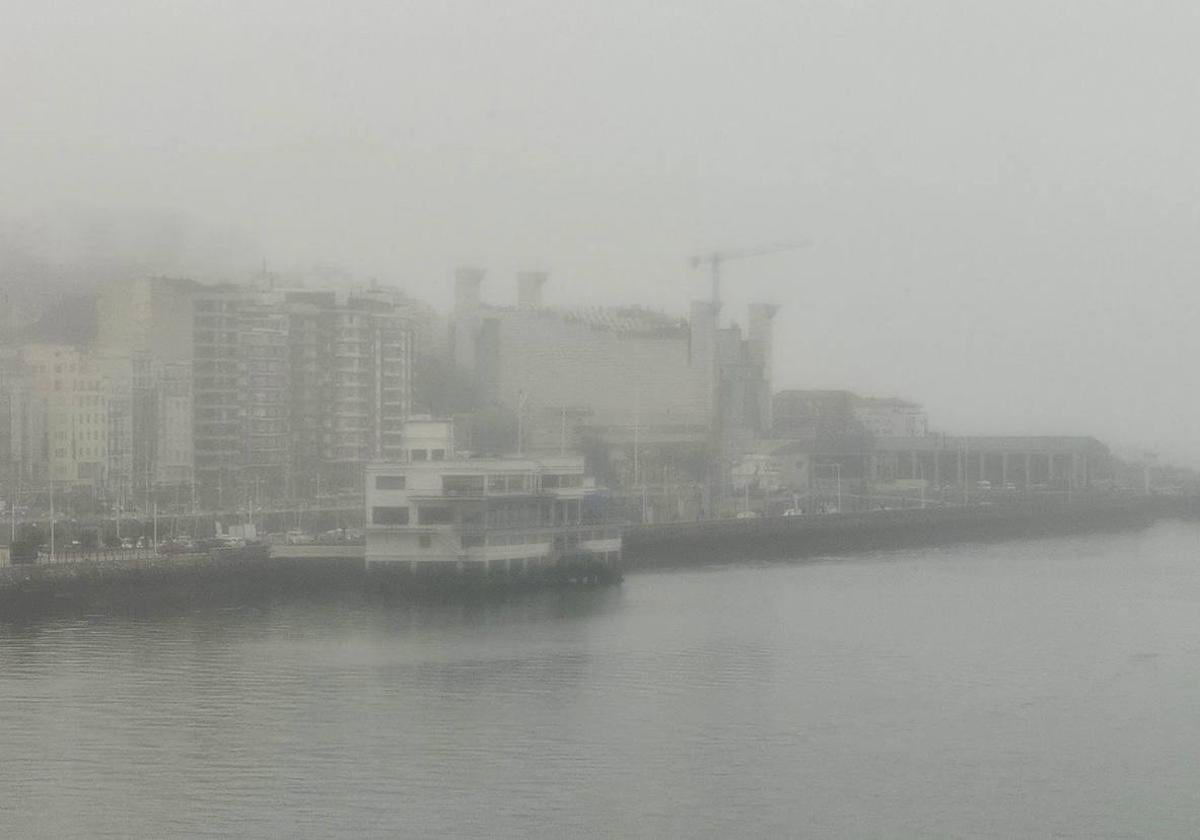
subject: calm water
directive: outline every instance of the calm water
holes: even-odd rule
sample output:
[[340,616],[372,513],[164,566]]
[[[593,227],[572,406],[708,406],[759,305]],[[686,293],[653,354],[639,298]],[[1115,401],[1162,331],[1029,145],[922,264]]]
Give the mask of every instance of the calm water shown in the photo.
[[743,566],[631,575],[620,589],[536,596],[511,604],[419,608],[341,603],[138,619],[103,618],[0,630],[0,838],[335,837],[1192,837],[1200,835],[1200,525],[1167,523],[1145,533],[868,555],[829,562]]

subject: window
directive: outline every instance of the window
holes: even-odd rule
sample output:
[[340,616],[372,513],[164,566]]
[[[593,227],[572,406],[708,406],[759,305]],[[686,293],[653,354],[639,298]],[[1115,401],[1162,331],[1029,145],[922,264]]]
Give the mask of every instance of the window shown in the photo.
[[450,507],[438,506],[420,507],[418,516],[420,525],[435,525],[454,524],[453,512]]
[[404,506],[383,507],[377,506],[372,508],[372,524],[379,525],[409,525],[409,508]]
[[448,495],[482,495],[484,491],[484,477],[480,475],[474,476],[461,476],[447,475],[442,478],[443,491]]
[[430,548],[432,543],[431,535],[420,535],[419,540],[419,544],[421,548]]
[[431,460],[435,461],[439,461],[444,460],[445,454],[445,449],[432,449],[431,452]]
[[410,459],[415,462],[428,460],[428,450],[422,449],[413,449],[410,454]]
[[375,484],[377,490],[402,490],[406,489],[406,476],[402,475],[390,475],[386,476],[377,476]]
[[582,477],[576,474],[566,474],[564,475],[543,475],[541,481],[542,487],[547,489],[556,488],[565,488],[578,487],[582,485]]

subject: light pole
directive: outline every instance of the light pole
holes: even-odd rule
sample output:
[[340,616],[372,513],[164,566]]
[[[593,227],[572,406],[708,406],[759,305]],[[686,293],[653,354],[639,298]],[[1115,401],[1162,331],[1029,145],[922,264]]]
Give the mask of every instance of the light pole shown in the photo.
[[50,562],[54,562],[55,546],[55,510],[54,487],[54,479],[51,477],[49,481],[50,499],[50,532],[49,536],[50,542],[49,550],[50,558]]
[[836,462],[828,464],[820,465],[814,465],[814,469],[818,466],[831,467],[834,471],[836,483],[837,512],[841,514],[842,501],[842,497],[840,473],[840,464]]
[[833,465],[835,471],[836,481],[836,487],[838,508],[837,512],[842,513],[842,496],[840,472],[840,464],[835,462]]

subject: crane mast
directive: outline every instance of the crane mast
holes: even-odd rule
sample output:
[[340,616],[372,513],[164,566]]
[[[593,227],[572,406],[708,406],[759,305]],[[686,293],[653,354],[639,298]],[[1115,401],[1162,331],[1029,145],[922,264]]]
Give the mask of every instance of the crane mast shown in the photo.
[[734,261],[792,251],[805,247],[809,244],[805,239],[792,242],[771,244],[750,249],[719,251],[696,255],[691,258],[691,264],[694,269],[706,264],[709,268],[711,283],[711,299],[714,315],[714,322],[719,324],[721,268],[725,262]]
[[708,517],[713,516],[721,480],[719,476],[723,460],[723,445],[720,415],[720,367],[717,352],[717,335],[720,324],[720,297],[721,268],[725,262],[745,259],[796,250],[807,245],[807,240],[765,245],[750,249],[727,251],[714,251],[693,256],[690,261],[694,270],[705,264],[709,268],[711,284],[711,310],[712,351],[711,366],[709,436],[710,455],[708,489]]

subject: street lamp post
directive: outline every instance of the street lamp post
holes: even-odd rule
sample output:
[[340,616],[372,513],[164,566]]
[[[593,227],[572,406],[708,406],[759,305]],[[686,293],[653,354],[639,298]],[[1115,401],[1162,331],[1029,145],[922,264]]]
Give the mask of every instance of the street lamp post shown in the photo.
[[50,495],[50,532],[49,534],[50,544],[49,548],[50,562],[54,562],[55,546],[55,516],[54,480],[51,476],[49,485]]
[[[835,474],[836,484],[837,512],[841,513],[842,503],[842,497],[840,471],[840,464],[836,462],[828,464],[819,465],[832,468]],[[814,464],[814,469],[818,466]]]
[[833,466],[835,470],[837,499],[838,505],[838,512],[842,513],[842,496],[840,472],[840,464],[835,462]]

